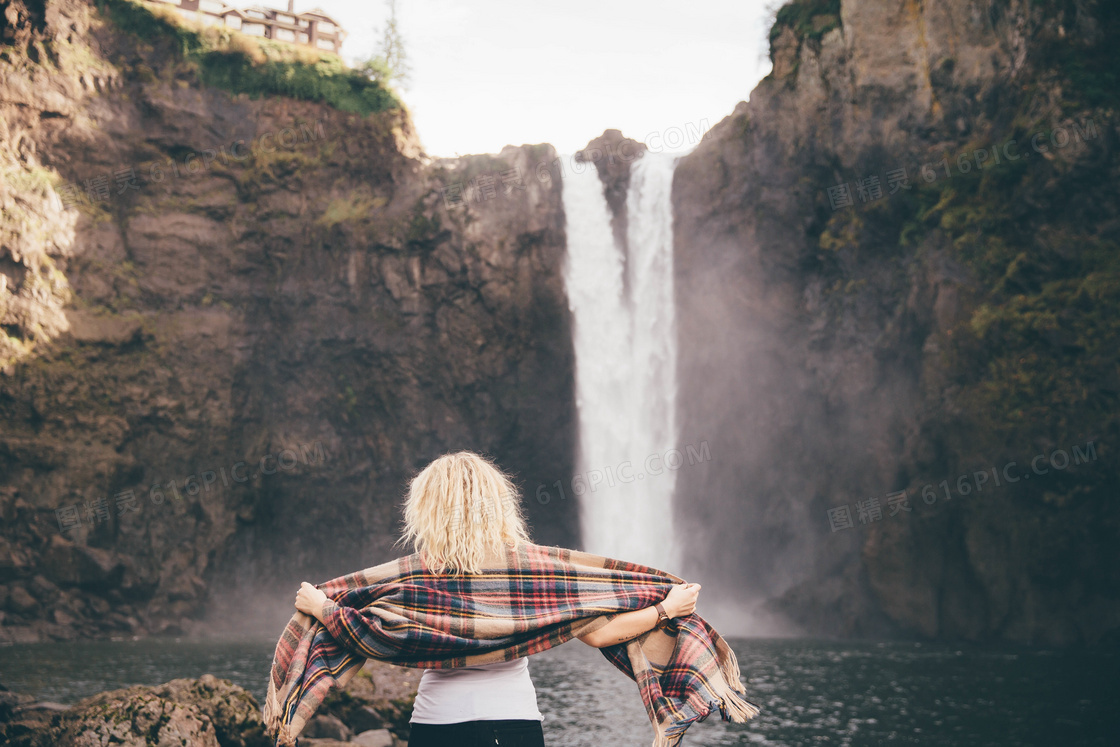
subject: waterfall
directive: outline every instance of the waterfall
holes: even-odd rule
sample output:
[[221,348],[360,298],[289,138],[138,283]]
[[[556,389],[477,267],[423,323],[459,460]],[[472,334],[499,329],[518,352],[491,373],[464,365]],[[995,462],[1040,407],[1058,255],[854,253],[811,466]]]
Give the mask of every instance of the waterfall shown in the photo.
[[583,545],[587,551],[678,572],[679,556],[673,529],[672,501],[676,475],[665,463],[664,454],[676,446],[675,402],[676,398],[671,189],[676,157],[647,153],[632,165],[627,205],[629,257],[614,241],[603,186],[593,165],[582,163],[583,171],[570,173],[562,180],[567,233],[567,256],[563,273],[573,319],[580,445],[579,472],[572,485],[574,492],[585,489],[579,499]]

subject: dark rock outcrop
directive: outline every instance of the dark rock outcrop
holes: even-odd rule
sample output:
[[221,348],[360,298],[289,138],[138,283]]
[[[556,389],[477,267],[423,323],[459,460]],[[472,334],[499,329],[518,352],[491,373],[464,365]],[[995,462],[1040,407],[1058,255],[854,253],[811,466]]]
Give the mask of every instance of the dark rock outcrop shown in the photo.
[[643,156],[648,148],[645,144],[623,136],[619,130],[608,129],[600,136],[590,141],[586,147],[575,154],[575,161],[582,163],[593,163],[604,185],[604,193],[611,212],[611,226],[616,241],[623,250],[623,255],[628,256],[628,223],[626,205],[632,164]]

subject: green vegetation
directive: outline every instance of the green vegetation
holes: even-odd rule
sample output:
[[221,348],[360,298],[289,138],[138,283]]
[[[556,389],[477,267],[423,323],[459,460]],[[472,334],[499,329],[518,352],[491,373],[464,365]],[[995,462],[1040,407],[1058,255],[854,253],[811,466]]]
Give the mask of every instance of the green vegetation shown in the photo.
[[[928,179],[911,171],[909,189],[854,209],[832,211],[817,236],[818,258],[829,276],[827,302],[855,310],[871,298],[882,305],[893,291],[905,294],[909,281],[889,269],[923,267],[928,274],[940,260],[927,264],[925,252],[942,250],[967,271],[967,280],[957,286],[960,318],[937,339],[950,394],[947,409],[961,414],[937,421],[946,458],[962,464],[978,457],[1020,456],[1027,443],[1062,449],[1094,440],[1103,455],[1120,434],[1120,245],[1114,228],[1120,208],[1111,181],[1120,164],[1110,142],[1120,104],[1120,48],[1113,41],[1120,32],[1120,8],[1100,9],[1101,30],[1094,47],[1060,34],[1038,42],[1054,54],[1035,54],[1038,67],[1020,93],[1016,110],[1002,109],[995,123],[978,122],[971,141],[925,158],[938,161]],[[1104,489],[1116,477],[1115,466],[1101,467],[1055,478],[1037,488],[1036,498],[1049,506],[1072,506],[1091,495],[1114,497]],[[1015,140],[1011,155],[995,162],[991,150]],[[990,158],[978,169],[973,154],[985,148]],[[1035,152],[1030,143],[1037,134],[1048,152]],[[866,291],[857,283],[868,278]]]
[[[272,152],[268,152],[261,148],[252,149],[248,158],[241,165],[241,169],[235,172],[239,195],[243,201],[248,201],[271,186],[279,185],[303,172],[319,167],[325,151],[334,146],[328,142],[321,142],[318,152],[310,152],[310,147],[299,150],[288,150],[277,148]],[[216,171],[219,166],[212,166]]]
[[971,317],[951,333],[950,365],[962,387],[962,402],[985,421],[986,428],[1007,434],[1021,433],[1024,428],[1072,442],[1099,428],[1106,412],[1113,421],[1120,410],[1117,387],[1120,358],[1120,246],[1097,238],[1091,228],[1062,216],[1074,194],[1048,196],[1056,210],[1050,215],[1025,216],[1022,206],[1040,192],[1047,176],[1022,166],[1008,165],[922,187],[914,196],[914,219],[905,224],[899,243],[938,229],[951,244],[956,258],[969,268],[979,284]]
[[204,84],[238,93],[245,93],[255,96],[277,94],[299,99],[324,102],[342,111],[366,114],[397,108],[398,101],[387,89],[353,71],[347,69],[340,59],[332,55],[324,55],[315,63],[270,60],[263,64],[257,64],[241,52],[231,51],[211,51],[199,60]]
[[[980,418],[990,438],[1027,433],[1066,443],[1120,432],[1120,247],[1112,234],[1099,230],[1116,213],[1115,192],[1103,186],[1116,166],[1115,156],[1109,157],[1106,142],[1120,98],[1120,52],[1112,40],[1120,27],[1120,8],[1100,8],[1101,40],[1092,50],[1059,37],[1041,41],[1052,53],[1038,56],[1045,68],[1038,71],[1041,81],[1057,80],[1062,90],[1062,110],[1075,110],[1072,141],[1066,149],[1051,148],[1047,158],[1021,159],[987,167],[917,190],[909,236],[937,229],[948,238],[958,259],[969,268],[979,284],[970,318],[955,331],[949,359],[962,387],[960,400]],[[1050,116],[1031,117],[1029,91],[1005,138],[991,141],[1025,143],[1037,132],[1050,138]],[[1060,503],[1069,498],[1054,490],[1048,499]]]
[[799,39],[810,39],[817,41],[829,31],[840,26],[840,0],[794,0],[779,9],[776,14],[768,36],[771,43],[779,36],[784,28],[791,28]]
[[[252,96],[274,95],[323,102],[343,111],[366,114],[399,108],[399,101],[384,84],[356,70],[348,69],[337,55],[253,38],[222,28],[190,28],[174,13],[133,0],[98,0],[99,7],[111,20],[116,27],[154,48],[169,48],[175,62],[194,70],[202,84]],[[136,72],[153,74],[149,68],[138,66]]]
[[315,221],[319,224],[329,228],[342,223],[368,221],[374,216],[376,211],[384,207],[388,201],[384,196],[375,195],[364,185],[344,196],[333,199],[328,205],[323,214]]
[[437,233],[440,229],[438,214],[434,220],[429,218],[421,212],[422,208],[418,206],[417,211],[413,216],[409,224],[406,235],[406,239],[411,242],[420,241]]
[[368,77],[384,85],[396,84],[408,86],[411,71],[402,36],[398,26],[395,0],[385,0],[389,11],[389,17],[382,32],[382,38],[379,50],[362,63],[358,69]]

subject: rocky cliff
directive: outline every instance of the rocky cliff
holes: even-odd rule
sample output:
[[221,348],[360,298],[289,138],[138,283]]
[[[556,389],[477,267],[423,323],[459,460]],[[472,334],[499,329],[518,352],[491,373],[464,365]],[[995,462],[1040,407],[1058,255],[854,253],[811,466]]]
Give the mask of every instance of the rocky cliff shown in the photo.
[[[282,623],[299,579],[320,580],[390,555],[406,478],[433,456],[456,447],[489,451],[529,489],[574,471],[573,359],[560,265],[565,238],[559,179],[539,178],[556,153],[542,145],[453,160],[428,159],[392,93],[325,58],[307,59],[215,31],[190,30],[127,0],[0,0],[0,616],[3,641]],[[808,634],[890,635],[1066,643],[1114,639],[1120,626],[1116,441],[1120,408],[1120,272],[1116,101],[1120,12],[1105,2],[797,0],[778,11],[771,35],[773,72],[679,164],[674,185],[681,440],[709,443],[712,459],[678,472],[678,507],[693,570],[703,571],[711,597],[746,601],[738,614],[789,621]],[[629,160],[643,147],[610,130],[581,153],[603,177],[616,235],[623,241]],[[527,500],[536,540],[577,544],[575,512]]]
[[712,462],[679,474],[680,518],[695,536],[691,562],[720,579],[718,592],[755,600],[754,613],[779,613],[812,634],[892,634],[1065,643],[1116,637],[1120,624],[1116,439],[1120,289],[1116,96],[1120,61],[1115,46],[1120,20],[1115,4],[1092,2],[799,0],[779,10],[771,35],[772,73],[678,166],[674,186],[682,428],[710,439]]
[[[251,48],[216,31],[194,31],[128,1],[2,0],[0,4],[0,203],[5,211],[0,226],[0,514],[0,638],[10,640],[193,630],[213,610],[216,624],[247,624],[253,612],[282,625],[300,580],[317,581],[390,557],[407,479],[433,456],[459,447],[488,452],[528,487],[573,471],[572,347],[560,267],[564,239],[559,180],[539,180],[537,165],[556,158],[549,146],[508,148],[498,155],[434,161],[423,154],[406,111],[387,92],[323,61],[280,58],[276,47]],[[526,502],[535,537],[545,543],[574,544],[577,517],[561,507]]]

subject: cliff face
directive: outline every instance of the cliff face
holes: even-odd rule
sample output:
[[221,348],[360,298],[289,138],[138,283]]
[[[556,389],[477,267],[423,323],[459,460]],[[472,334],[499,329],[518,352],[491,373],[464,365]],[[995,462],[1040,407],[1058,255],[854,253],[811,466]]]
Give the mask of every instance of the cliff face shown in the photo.
[[[234,48],[227,39],[178,31],[122,0],[0,0],[0,639],[191,630],[204,619],[250,623],[253,613],[282,616],[300,579],[316,581],[389,556],[406,478],[438,453],[462,447],[486,451],[517,475],[527,492],[574,471],[573,359],[560,265],[564,243],[560,180],[541,181],[538,166],[556,158],[549,146],[510,148],[497,155],[434,161],[423,156],[407,115],[367,82]],[[1120,430],[1120,272],[1116,103],[1118,10],[1102,2],[800,0],[780,10],[772,37],[773,73],[678,166],[674,189],[681,434],[710,444],[713,459],[677,473],[679,521],[714,596],[752,601],[751,613],[782,615],[813,634],[896,634],[1064,643],[1113,637],[1120,628],[1116,439]],[[629,163],[620,133],[608,130],[583,152],[603,177],[617,235],[624,238]],[[526,502],[537,541],[575,545],[577,516],[561,504]]]
[[901,634],[1064,643],[1114,637],[1120,626],[1116,442],[1117,390],[1118,233],[1115,8],[1106,3],[934,2],[798,1],[780,10],[771,36],[774,71],[678,166],[674,186],[682,430],[709,438],[714,459],[703,469],[679,474],[680,519],[694,535],[691,562],[719,578],[724,592],[756,600],[756,611],[782,614],[810,633],[848,635]]
[[[77,0],[30,3],[1,1],[0,155],[6,175],[0,190],[0,310],[4,365],[0,383],[0,606],[4,639],[188,630],[211,608],[234,614],[279,598],[288,609],[300,579],[315,581],[389,558],[407,478],[434,456],[460,447],[487,452],[517,477],[527,491],[574,468],[573,359],[560,263],[565,242],[559,180],[541,182],[534,167],[556,157],[549,146],[508,148],[498,155],[437,162],[423,156],[406,113],[394,108],[365,116],[294,97],[236,95],[204,83],[209,69],[175,51],[179,33],[156,21],[146,37],[114,23],[121,0],[97,7]],[[534,536],[541,543],[574,544],[576,515],[527,500]]]

